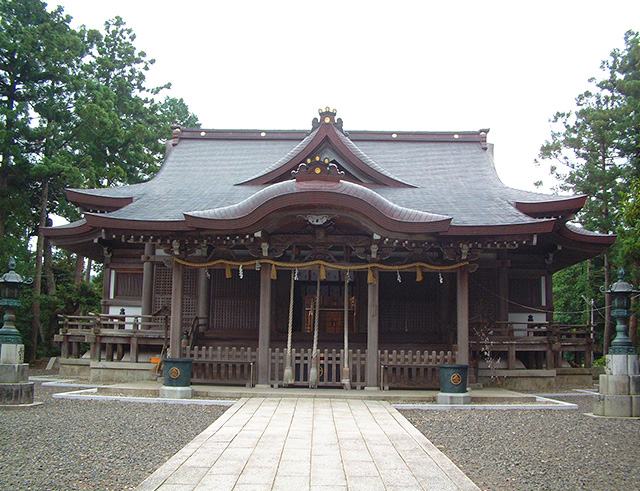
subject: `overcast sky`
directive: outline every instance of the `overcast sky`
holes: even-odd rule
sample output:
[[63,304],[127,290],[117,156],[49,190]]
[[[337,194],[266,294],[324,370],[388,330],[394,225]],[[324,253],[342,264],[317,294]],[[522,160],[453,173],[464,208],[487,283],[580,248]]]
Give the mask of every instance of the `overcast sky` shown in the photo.
[[251,1],[68,0],[59,2],[74,19],[74,24],[100,28],[104,20],[119,14],[137,34],[137,46],[157,60],[149,79],[153,83],[172,82],[172,95],[183,97],[207,128],[308,129],[320,106],[336,107],[347,130],[473,130],[490,127],[489,141],[495,144],[496,167],[505,184],[531,190],[533,182],[547,174],[532,163],[549,132],[549,119],[555,111],[571,109],[576,95],[587,87],[587,78],[598,74],[599,65],[613,47],[622,47],[624,31],[640,29],[640,1],[492,1],[420,2],[386,1]]

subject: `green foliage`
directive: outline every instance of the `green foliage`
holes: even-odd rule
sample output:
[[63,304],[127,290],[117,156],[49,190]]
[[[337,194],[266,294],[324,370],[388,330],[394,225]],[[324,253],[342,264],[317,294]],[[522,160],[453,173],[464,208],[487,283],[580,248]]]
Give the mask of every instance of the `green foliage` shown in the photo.
[[[163,140],[171,136],[171,124],[199,126],[197,117],[191,113],[183,100],[162,94],[171,84],[152,87],[147,85],[147,74],[155,61],[135,46],[136,35],[119,16],[106,21],[102,31],[85,28],[73,29],[61,6],[49,11],[41,0],[0,0],[0,264],[5,265],[10,254],[33,275],[42,270],[42,252],[35,255],[29,250],[29,242],[38,234],[41,220],[53,214],[72,220],[80,218],[77,209],[66,201],[64,190],[69,187],[96,187],[131,184],[147,179],[157,171],[164,154]],[[73,277],[75,258],[65,253],[56,253],[53,260],[56,293],[50,295],[35,291],[27,293],[18,321],[28,346],[31,317],[30,304],[39,305],[45,343],[42,354],[48,354],[58,313],[99,311],[101,283],[94,278],[90,285],[75,285]],[[34,260],[41,266],[33,267]]]
[[[588,266],[578,265],[554,275],[555,308],[559,311],[580,311],[586,308],[584,298],[595,298],[601,308],[605,301],[597,286],[603,285],[605,277],[603,269],[609,261],[613,269],[624,265],[637,283],[640,278],[640,229],[638,225],[640,214],[640,35],[632,30],[624,35],[624,49],[613,49],[608,59],[601,62],[602,77],[591,79],[592,88],[576,97],[576,110],[556,113],[552,119],[553,129],[549,140],[541,147],[540,159],[550,163],[550,172],[559,183],[558,189],[590,196],[586,204],[576,219],[588,229],[605,233],[617,233],[618,240],[605,259],[597,258],[589,262]],[[576,315],[559,315],[557,320],[578,321]],[[598,313],[596,321],[604,319]]]

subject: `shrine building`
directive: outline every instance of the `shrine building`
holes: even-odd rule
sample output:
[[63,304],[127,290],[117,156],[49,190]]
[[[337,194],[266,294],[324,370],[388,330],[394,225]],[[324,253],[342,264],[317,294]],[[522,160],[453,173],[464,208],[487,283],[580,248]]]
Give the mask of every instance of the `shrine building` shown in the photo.
[[437,387],[437,366],[447,363],[469,364],[472,383],[502,377],[514,387],[527,382],[542,387],[590,376],[593,342],[589,326],[566,326],[553,321],[552,273],[604,252],[616,238],[587,231],[570,223],[588,196],[555,196],[505,187],[496,172],[486,130],[449,132],[347,131],[334,109],[324,108],[308,130],[235,130],[175,128],[161,170],[146,183],[100,189],[67,189],[67,198],[81,209],[84,218],[71,224],[46,229],[46,236],[57,246],[104,264],[103,312],[62,318],[57,340],[62,345],[61,374],[85,373],[94,381],[138,380],[152,377],[153,362],[161,356],[193,358],[193,383],[362,388]]

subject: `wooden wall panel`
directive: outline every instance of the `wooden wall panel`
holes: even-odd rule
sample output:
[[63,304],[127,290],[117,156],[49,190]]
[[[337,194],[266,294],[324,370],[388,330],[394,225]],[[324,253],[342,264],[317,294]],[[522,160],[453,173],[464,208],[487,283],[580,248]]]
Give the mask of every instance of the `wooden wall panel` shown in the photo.
[[142,272],[116,271],[115,278],[115,298],[131,298],[140,299],[142,294]]

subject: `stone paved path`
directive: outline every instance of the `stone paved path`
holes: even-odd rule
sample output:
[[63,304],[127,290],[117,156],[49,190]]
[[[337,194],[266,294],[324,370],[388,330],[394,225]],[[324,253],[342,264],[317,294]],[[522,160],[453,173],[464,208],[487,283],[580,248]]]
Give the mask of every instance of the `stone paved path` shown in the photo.
[[139,486],[138,490],[184,491],[199,490],[341,490],[478,490],[474,483],[454,464],[387,402],[355,400],[252,398],[241,399],[208,428],[170,459]]

